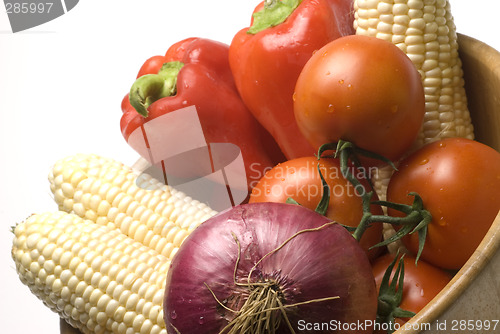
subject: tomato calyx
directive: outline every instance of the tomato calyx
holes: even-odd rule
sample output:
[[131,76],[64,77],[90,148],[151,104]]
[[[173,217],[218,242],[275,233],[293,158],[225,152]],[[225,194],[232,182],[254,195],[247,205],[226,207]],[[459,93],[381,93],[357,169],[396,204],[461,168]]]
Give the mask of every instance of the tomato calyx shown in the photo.
[[410,191],[409,196],[415,196],[412,205],[401,204],[384,201],[376,201],[375,204],[376,204],[399,211],[407,215],[403,218],[399,218],[388,216],[385,222],[394,225],[402,226],[393,236],[374,246],[384,246],[402,238],[403,236],[417,232],[419,241],[419,246],[415,262],[417,262],[421,255],[424,247],[428,229],[428,225],[432,219],[432,215],[424,207],[422,199],[418,193]]
[[[322,187],[323,191],[322,196],[317,206],[314,211],[320,214],[321,215],[326,216],[327,210],[329,205],[330,197],[330,188],[327,183],[320,169],[320,164],[318,164],[317,167],[318,172],[322,183]],[[301,205],[300,203],[293,199],[294,198],[289,197],[286,201],[286,203],[292,204]]]
[[171,62],[168,62],[163,65],[157,74],[148,74],[138,77],[130,89],[129,97],[130,103],[138,113],[144,117],[148,117],[148,107],[154,102],[162,98],[175,95],[177,90],[177,76],[184,64],[178,61]]
[[[374,191],[365,168],[362,166],[358,157],[362,156],[380,160],[388,164],[394,169],[396,168],[393,162],[386,158],[375,153],[358,148],[351,142],[341,140],[338,142],[325,144],[320,147],[317,155],[318,159],[322,158],[324,153],[331,150],[335,151],[332,156],[339,159],[341,173],[354,187],[362,199],[363,214],[360,222],[353,233],[353,237],[359,241],[366,229],[375,223],[387,223],[401,227],[395,235],[371,247],[373,248],[385,246],[395,241],[400,239],[406,235],[418,232],[419,240],[419,249],[416,258],[417,263],[423,250],[427,234],[427,227],[432,219],[430,212],[425,209],[421,197],[415,192],[408,194],[415,197],[412,205],[401,204],[384,201],[371,201]],[[372,204],[384,206],[399,211],[405,215],[402,217],[398,217],[382,215],[373,215],[369,209]],[[365,176],[369,183],[371,189],[366,189],[364,185],[354,176],[353,170],[359,171]]]
[[380,154],[360,148],[353,143],[342,139],[337,142],[328,143],[321,146],[318,151],[318,156],[321,156],[325,151],[332,150],[336,151],[332,157],[338,157],[345,160],[345,168],[349,165],[347,160],[351,160],[354,165],[359,168],[363,167],[361,163],[359,158],[362,157],[381,161],[386,164],[390,165],[395,171],[397,168],[393,162],[393,161]]
[[397,267],[391,282],[390,280],[391,275],[399,255],[399,253],[387,268],[382,279],[378,297],[377,322],[383,324],[387,324],[388,333],[392,333],[396,330],[395,323],[395,318],[408,318],[412,317],[416,314],[410,311],[404,310],[399,307],[401,303],[403,295],[404,273],[404,253],[400,258]]

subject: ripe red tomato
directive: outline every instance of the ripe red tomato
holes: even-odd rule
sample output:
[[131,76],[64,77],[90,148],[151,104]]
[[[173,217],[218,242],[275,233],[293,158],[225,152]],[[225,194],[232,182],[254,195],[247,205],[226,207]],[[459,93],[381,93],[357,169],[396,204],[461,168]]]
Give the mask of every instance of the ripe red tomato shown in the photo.
[[[326,214],[327,217],[342,224],[355,227],[359,224],[362,216],[362,202],[361,198],[352,185],[342,176],[338,159],[323,158],[319,161],[316,157],[312,156],[289,160],[276,166],[265,174],[252,190],[249,202],[286,202],[288,198],[292,198],[301,205],[310,209],[315,210],[322,197],[323,191],[321,179],[317,169],[319,163],[322,173],[330,188],[330,199]],[[376,223],[371,226],[363,235],[359,243],[367,253],[370,259],[375,258],[379,252],[378,248],[367,250],[372,246],[381,241],[382,233],[382,224]],[[384,214],[379,205],[371,205],[371,213],[378,215]],[[366,189],[370,189],[368,183],[360,177],[362,173],[350,170],[359,178]],[[372,200],[377,199],[375,194]]]
[[[500,209],[500,153],[490,147],[476,141],[460,138],[450,138],[428,144],[403,160],[388,184],[387,199],[392,202],[410,204],[413,199],[408,193],[416,192],[421,196],[424,206],[432,215],[432,220],[428,227],[427,239],[421,257],[425,261],[446,269],[457,269],[464,265],[486,234]],[[403,242],[410,251],[416,252],[418,248],[418,235],[415,233],[404,238]],[[399,215],[393,210],[389,210],[389,215]]]
[[343,140],[350,141],[359,147],[379,154],[394,161],[398,160],[410,147],[416,138],[422,123],[425,111],[425,99],[420,75],[411,61],[401,50],[391,43],[374,37],[354,35],[340,38],[329,43],[315,53],[306,64],[297,80],[294,96],[294,111],[299,127],[313,147],[318,148],[323,144]]
[[[445,271],[429,264],[421,260],[415,266],[415,258],[406,253],[404,260],[404,267],[405,271],[403,287],[403,293],[401,303],[399,306],[401,309],[417,313],[425,306],[448,284],[452,277],[452,275]],[[372,267],[378,292],[379,291],[382,279],[387,269],[393,260],[395,255],[387,254],[378,258],[373,262]],[[397,324],[404,324],[408,318],[396,319]],[[398,263],[397,262],[391,274],[394,275]]]

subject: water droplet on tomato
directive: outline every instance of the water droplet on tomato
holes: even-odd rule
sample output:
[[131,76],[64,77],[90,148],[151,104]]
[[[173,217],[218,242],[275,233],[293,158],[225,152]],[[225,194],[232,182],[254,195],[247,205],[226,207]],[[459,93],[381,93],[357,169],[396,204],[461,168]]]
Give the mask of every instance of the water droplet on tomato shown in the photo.
[[428,163],[430,161],[426,158],[425,158],[419,162],[420,165],[424,165]]
[[338,82],[340,83],[338,84],[344,84],[344,80],[342,79],[341,78]]
[[348,84],[347,87],[350,91],[352,88],[352,84]]
[[326,76],[328,76],[332,73],[329,71],[328,71],[326,72]]
[[176,319],[177,317],[177,315],[175,311],[176,310],[172,311],[170,315],[171,317],[171,319]]
[[347,110],[351,110],[351,106],[349,105],[347,105],[346,108]]
[[445,218],[441,217],[438,222],[438,225],[443,227],[448,225],[448,223],[443,219]]
[[295,91],[292,96],[292,100],[295,101],[296,101],[296,95],[297,95]]
[[201,316],[198,321],[198,322],[200,325],[204,324],[204,318],[205,317]]
[[440,142],[438,146],[441,148],[442,148],[446,147],[446,143]]
[[327,108],[327,113],[333,113],[334,111],[334,106],[331,104],[329,104]]

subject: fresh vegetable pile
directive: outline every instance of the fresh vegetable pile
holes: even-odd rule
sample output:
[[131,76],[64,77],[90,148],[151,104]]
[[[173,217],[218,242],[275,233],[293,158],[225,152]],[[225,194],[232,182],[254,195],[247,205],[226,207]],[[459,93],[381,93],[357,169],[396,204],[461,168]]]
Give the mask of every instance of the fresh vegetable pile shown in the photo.
[[[152,165],[158,166],[165,181],[171,174],[185,182],[220,172],[232,202],[222,213],[163,182],[113,160],[93,155],[74,155],[58,161],[49,174],[50,187],[60,211],[35,214],[14,227],[12,255],[21,281],[51,309],[82,333],[331,333],[389,333],[401,326],[438,294],[472,255],[500,210],[500,153],[473,139],[454,27],[448,1],[427,1],[295,0],[267,0],[256,6],[250,26],[236,33],[230,45],[193,36],[168,47],[165,55],[147,58],[122,102],[121,131],[126,142]],[[236,176],[223,168],[234,160],[233,155],[216,155],[215,144],[232,144],[241,151],[243,183],[237,190],[249,192],[245,201],[236,203],[228,180]],[[206,147],[210,156],[208,168],[190,160],[177,165],[165,155],[188,158],[183,152]],[[193,109],[204,138],[191,144],[171,140],[173,133],[190,131]],[[391,251],[395,243],[404,253]]]

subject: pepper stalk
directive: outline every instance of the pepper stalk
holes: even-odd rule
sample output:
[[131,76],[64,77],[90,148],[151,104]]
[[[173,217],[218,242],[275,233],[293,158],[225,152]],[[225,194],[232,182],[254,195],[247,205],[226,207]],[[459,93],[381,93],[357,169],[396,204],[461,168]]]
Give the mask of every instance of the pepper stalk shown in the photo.
[[154,102],[164,97],[172,96],[176,94],[177,77],[179,72],[184,65],[182,62],[176,61],[168,62],[163,65],[157,74],[146,74],[136,79],[130,90],[129,98],[131,105],[135,108],[138,113],[144,117],[148,117],[148,107]]
[[301,0],[265,0],[263,9],[253,14],[253,23],[247,32],[250,34],[255,34],[261,31],[274,26],[278,25],[286,20],[297,7],[300,4]]

